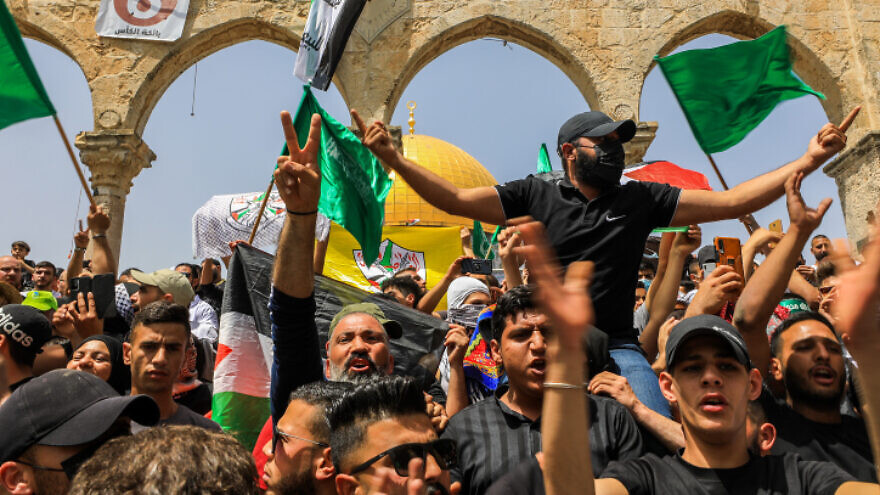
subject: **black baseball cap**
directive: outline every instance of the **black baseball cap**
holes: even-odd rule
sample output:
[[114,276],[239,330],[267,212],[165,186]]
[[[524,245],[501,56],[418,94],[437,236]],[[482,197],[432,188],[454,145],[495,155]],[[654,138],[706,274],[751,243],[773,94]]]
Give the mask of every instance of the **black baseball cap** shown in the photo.
[[697,259],[701,268],[705,264],[711,262],[717,262],[717,253],[715,247],[712,245],[708,245],[700,248],[697,255]]
[[719,336],[729,345],[735,358],[749,371],[753,366],[749,357],[747,347],[741,335],[735,327],[723,319],[717,316],[704,314],[684,319],[672,329],[666,344],[666,370],[671,370],[675,362],[678,350],[690,339],[694,337],[708,335]]
[[31,306],[16,304],[8,304],[0,307],[0,331],[8,339],[20,347],[35,355],[42,352],[42,347],[52,336],[51,324],[41,311]]
[[34,378],[17,389],[0,407],[0,463],[16,459],[32,445],[63,446],[74,446],[86,444],[101,437],[119,417],[125,416],[143,425],[155,425],[159,419],[159,409],[154,400],[147,395],[121,396],[106,382],[93,374],[77,370],[57,369]]
[[632,120],[614,121],[605,113],[598,111],[591,111],[574,115],[561,126],[558,134],[557,151],[561,152],[561,145],[578,137],[597,137],[604,136],[617,130],[620,143],[628,142],[634,137],[636,130],[636,123]]

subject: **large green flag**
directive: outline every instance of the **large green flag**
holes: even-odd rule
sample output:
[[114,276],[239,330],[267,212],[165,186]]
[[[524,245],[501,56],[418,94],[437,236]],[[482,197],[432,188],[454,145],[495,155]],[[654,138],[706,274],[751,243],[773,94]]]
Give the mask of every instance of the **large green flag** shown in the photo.
[[678,100],[700,147],[707,153],[724,151],[738,143],[750,132],[782,101],[810,94],[825,99],[824,95],[812,89],[793,74],[784,26],[780,26],[758,39],[738,42],[711,49],[690,50],[662,58],[654,57]]
[[[305,85],[303,95],[294,120],[294,126],[301,146],[305,146],[309,133],[311,116],[318,113],[321,117],[321,146],[319,161],[322,175],[319,211],[351,233],[360,245],[368,267],[378,256],[384,219],[384,201],[393,183],[378,161],[351,131],[324,111],[317,102],[309,87]],[[282,155],[289,153],[285,144]]]
[[25,120],[52,115],[56,112],[31,61],[16,24],[4,1],[0,0],[0,129]]
[[547,173],[552,171],[552,167],[550,161],[548,151],[545,143],[542,143],[539,149],[537,164],[537,173]]

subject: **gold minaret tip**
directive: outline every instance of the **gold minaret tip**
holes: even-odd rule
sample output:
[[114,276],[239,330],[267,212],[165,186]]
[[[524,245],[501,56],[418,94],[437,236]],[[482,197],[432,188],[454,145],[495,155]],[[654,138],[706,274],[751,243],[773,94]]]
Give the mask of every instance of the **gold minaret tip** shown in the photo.
[[416,102],[412,101],[408,101],[406,106],[409,110],[409,118],[408,122],[409,126],[409,134],[414,136],[414,128],[415,122],[414,115],[414,111],[417,106]]

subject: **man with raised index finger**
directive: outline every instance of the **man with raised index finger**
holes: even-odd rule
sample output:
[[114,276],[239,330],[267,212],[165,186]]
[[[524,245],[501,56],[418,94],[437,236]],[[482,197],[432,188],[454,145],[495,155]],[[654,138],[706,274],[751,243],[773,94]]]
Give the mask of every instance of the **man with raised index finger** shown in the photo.
[[638,344],[631,316],[639,265],[646,236],[656,227],[681,226],[740,217],[764,207],[782,195],[784,179],[796,172],[810,173],[843,148],[846,141],[845,132],[858,111],[857,107],[838,128],[828,123],[812,138],[804,155],[790,163],[725,191],[682,190],[668,185],[634,181],[620,185],[625,156],[623,144],[633,138],[637,127],[632,120],[615,121],[598,110],[577,114],[562,125],[558,133],[557,152],[562,159],[565,178],[553,184],[532,176],[493,187],[463,189],[408,160],[394,148],[388,132],[380,121],[368,128],[354,110],[351,115],[364,136],[364,144],[381,160],[398,174],[424,199],[445,212],[499,225],[517,217],[530,216],[546,225],[548,237],[563,266],[581,260],[594,261],[596,268],[591,294],[597,311],[596,326],[609,335],[612,355],[641,401],[656,411],[669,415],[669,409],[657,386],[657,381]]

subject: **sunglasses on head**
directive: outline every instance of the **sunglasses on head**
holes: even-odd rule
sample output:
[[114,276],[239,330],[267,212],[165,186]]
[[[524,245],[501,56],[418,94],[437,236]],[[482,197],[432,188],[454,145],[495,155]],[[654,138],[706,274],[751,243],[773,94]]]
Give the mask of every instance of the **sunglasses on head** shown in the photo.
[[432,455],[441,469],[446,470],[456,466],[458,461],[457,454],[457,447],[455,441],[450,439],[439,439],[425,443],[408,443],[394,447],[382,452],[352,469],[349,474],[356,474],[365,470],[384,457],[388,456],[395,471],[400,477],[409,477],[408,464],[414,458],[419,458],[424,462],[428,453]]

